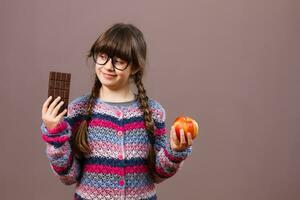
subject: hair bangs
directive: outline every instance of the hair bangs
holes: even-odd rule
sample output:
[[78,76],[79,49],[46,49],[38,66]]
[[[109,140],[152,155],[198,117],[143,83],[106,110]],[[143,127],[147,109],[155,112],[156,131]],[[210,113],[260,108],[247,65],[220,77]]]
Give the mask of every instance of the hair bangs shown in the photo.
[[101,36],[99,42],[94,48],[94,53],[98,53],[100,52],[108,54],[111,58],[115,56],[122,59],[127,61],[128,62],[132,62],[133,57],[132,52],[133,52],[131,43],[131,39],[130,34],[129,32],[125,30],[120,30],[122,31],[117,31],[108,33],[102,37]]

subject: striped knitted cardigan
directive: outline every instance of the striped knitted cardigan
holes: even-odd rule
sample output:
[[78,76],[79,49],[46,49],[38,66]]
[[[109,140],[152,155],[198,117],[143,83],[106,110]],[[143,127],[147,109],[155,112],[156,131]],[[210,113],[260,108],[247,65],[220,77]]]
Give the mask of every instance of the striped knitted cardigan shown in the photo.
[[88,124],[88,130],[87,139],[92,152],[84,157],[82,163],[77,159],[72,152],[70,142],[70,136],[75,133],[81,121],[87,118],[85,111],[88,97],[88,93],[77,98],[70,103],[68,107],[68,113],[54,129],[47,129],[44,123],[40,126],[42,139],[46,142],[46,154],[50,162],[50,167],[53,172],[64,184],[69,185],[76,183],[74,198],[78,200],[89,199],[126,199],[130,200],[143,199],[152,200],[157,199],[156,191],[154,183],[158,183],[174,175],[181,167],[184,160],[192,153],[192,146],[183,151],[178,152],[171,149],[165,126],[165,110],[158,102],[149,97],[149,105],[152,112],[155,127],[154,138],[154,146],[156,158],[155,163],[155,167],[152,171],[154,175],[150,176],[147,160],[151,145],[144,124],[143,114],[139,108],[139,102],[136,100],[131,104],[124,106],[118,106],[112,105],[98,98],[94,107],[91,119]]

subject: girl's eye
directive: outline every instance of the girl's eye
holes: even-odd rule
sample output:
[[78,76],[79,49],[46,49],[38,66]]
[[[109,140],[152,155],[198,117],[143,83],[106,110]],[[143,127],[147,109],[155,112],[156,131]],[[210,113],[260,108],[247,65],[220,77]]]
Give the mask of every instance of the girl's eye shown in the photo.
[[117,60],[115,61],[121,64],[124,64],[125,62],[120,60]]
[[103,58],[107,58],[107,55],[103,53],[101,53],[100,52],[99,57]]
[[127,63],[123,60],[118,58],[117,57],[116,62],[117,62],[121,64]]

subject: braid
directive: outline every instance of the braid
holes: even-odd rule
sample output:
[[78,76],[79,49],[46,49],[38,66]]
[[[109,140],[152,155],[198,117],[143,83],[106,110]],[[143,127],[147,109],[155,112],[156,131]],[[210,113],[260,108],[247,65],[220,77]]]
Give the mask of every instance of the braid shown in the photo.
[[134,79],[134,81],[138,90],[138,97],[137,97],[140,104],[140,108],[142,111],[144,115],[145,125],[146,129],[150,135],[148,135],[152,137],[154,133],[154,123],[152,117],[152,112],[149,107],[148,102],[149,99],[147,95],[146,96],[146,91],[143,85],[142,80],[142,73],[143,72],[139,71],[135,74]]
[[148,133],[148,137],[150,141],[151,146],[147,162],[148,162],[148,166],[150,170],[150,174],[152,175],[152,174],[155,170],[155,160],[154,139],[154,123],[152,117],[152,112],[149,107],[148,100],[149,99],[146,94],[146,91],[143,85],[142,80],[142,70],[139,70],[134,76],[134,81],[138,90],[138,97],[137,97],[140,104],[140,109],[142,110],[144,117],[145,126]]
[[91,153],[91,150],[88,144],[87,137],[87,132],[88,122],[91,118],[92,116],[92,112],[95,102],[95,100],[98,96],[99,91],[102,84],[101,83],[98,79],[96,74],[95,79],[95,81],[92,90],[91,95],[88,97],[86,111],[86,119],[83,120],[80,124],[75,136],[75,138],[72,138],[76,141],[72,142],[73,145],[73,149],[75,153],[75,156],[80,159],[83,158],[83,154],[87,153]]

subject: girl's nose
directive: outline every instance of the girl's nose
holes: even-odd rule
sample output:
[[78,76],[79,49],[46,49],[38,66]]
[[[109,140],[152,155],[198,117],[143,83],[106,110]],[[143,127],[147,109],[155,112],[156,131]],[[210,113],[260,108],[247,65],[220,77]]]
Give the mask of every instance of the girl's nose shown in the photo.
[[105,69],[114,71],[114,68],[112,63],[112,59],[110,57],[109,59],[105,65],[104,64]]

